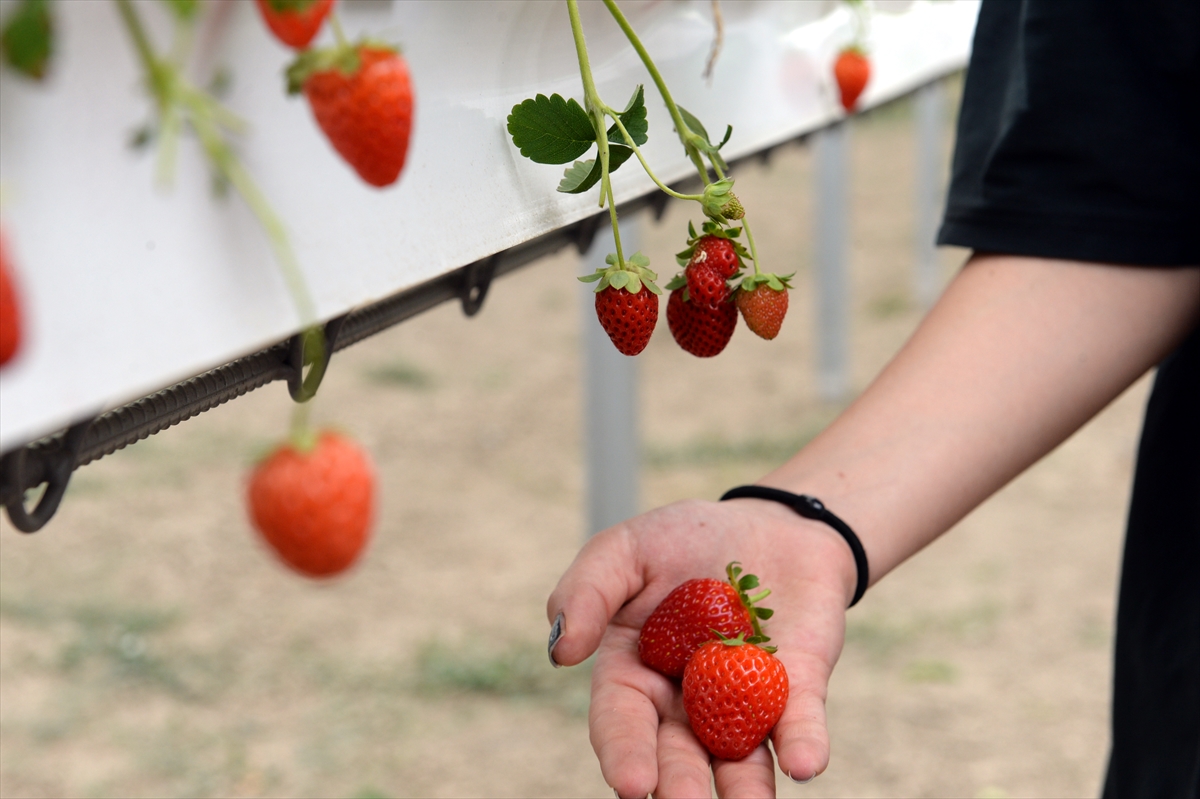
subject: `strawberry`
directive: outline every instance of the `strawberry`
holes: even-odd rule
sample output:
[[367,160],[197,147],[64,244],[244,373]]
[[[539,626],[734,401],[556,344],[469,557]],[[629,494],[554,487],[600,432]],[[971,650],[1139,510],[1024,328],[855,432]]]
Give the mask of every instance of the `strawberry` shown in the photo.
[[644,664],[669,677],[681,678],[687,662],[700,646],[716,638],[715,633],[728,637],[741,635],[757,642],[767,641],[757,620],[771,617],[773,610],[754,606],[771,592],[765,591],[751,597],[746,593],[759,585],[757,576],[743,575],[740,566],[735,562],[726,566],[727,582],[711,578],[690,579],[673,589],[660,603],[643,624],[638,641],[638,653]]
[[749,329],[762,338],[770,340],[777,336],[788,308],[788,295],[790,275],[781,277],[767,272],[748,276],[743,280],[735,295],[735,303]]
[[287,69],[289,93],[303,92],[309,102],[317,122],[334,148],[369,185],[383,187],[396,182],[405,163],[413,116],[413,94],[408,66],[396,50],[386,46],[365,42],[358,45],[306,51]]
[[12,268],[8,261],[7,250],[2,236],[0,236],[0,365],[4,364],[14,357],[21,345],[21,317],[16,290],[11,273]]
[[599,321],[617,349],[623,354],[629,356],[637,355],[647,346],[658,319],[659,297],[648,289],[632,293],[625,288],[616,288],[610,285],[595,294],[595,307]]
[[684,270],[689,300],[703,304],[712,305],[726,301],[730,298],[731,292],[726,282],[727,277],[722,264],[695,260]]
[[668,327],[681,348],[698,357],[713,357],[720,353],[728,343],[735,329],[738,316],[736,306],[728,301],[712,304],[691,302],[685,299],[686,288],[677,288],[671,291],[667,308]]
[[853,112],[858,99],[868,83],[870,75],[870,63],[864,52],[856,46],[844,48],[838,55],[833,66],[833,73],[839,89],[841,103],[847,112]]
[[577,278],[584,283],[597,282],[595,307],[598,319],[617,349],[625,355],[637,355],[646,347],[656,325],[658,317],[658,300],[661,290],[655,283],[657,276],[649,267],[650,260],[639,250],[622,263],[616,253],[609,254],[605,260],[609,266],[596,269],[592,274]]
[[312,577],[329,577],[344,571],[354,563],[366,544],[374,513],[375,477],[373,467],[366,453],[354,443],[332,431],[321,431],[310,449],[299,448],[289,443],[279,446],[253,470],[248,487],[249,514],[255,527],[283,561],[299,573]]
[[688,663],[684,673],[682,685],[684,708],[694,734],[714,757],[725,760],[738,760],[747,756],[762,743],[781,717],[787,702],[789,691],[788,677],[783,665],[770,650],[745,641],[739,636],[732,639],[725,638],[708,643],[699,648]]
[[335,0],[256,0],[260,12],[267,26],[282,43],[296,49],[306,48],[315,37],[332,8]]
[[732,239],[710,234],[699,237],[695,242],[695,247],[688,266],[706,264],[715,267],[723,279],[730,278],[737,272],[741,265],[740,256]]

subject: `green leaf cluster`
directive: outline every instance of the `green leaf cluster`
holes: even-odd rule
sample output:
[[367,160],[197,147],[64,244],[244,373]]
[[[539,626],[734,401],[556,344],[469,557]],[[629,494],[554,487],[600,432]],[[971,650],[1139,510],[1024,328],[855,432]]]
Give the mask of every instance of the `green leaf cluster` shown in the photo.
[[40,80],[45,76],[54,47],[54,21],[48,0],[22,0],[3,26],[0,36],[0,50],[6,63],[18,72],[28,77]]
[[789,281],[793,277],[795,273],[784,276],[780,276],[773,273],[759,273],[746,276],[740,283],[741,289],[748,292],[753,291],[761,285],[766,285],[774,291],[784,291],[792,288]]
[[[599,135],[591,117],[577,101],[554,94],[549,97],[540,94],[514,106],[507,120],[507,130],[521,154],[537,163],[560,164],[575,161],[566,171],[557,191],[568,193],[583,193],[601,180],[603,168],[598,157],[575,162],[599,141]],[[633,143],[641,147],[648,140],[648,126],[643,87],[639,84],[624,111],[617,115]],[[616,122],[605,133],[608,143],[610,173],[616,170],[634,154]]]
[[730,139],[732,132],[732,126],[728,125],[722,141],[718,144],[713,145],[706,130],[701,122],[696,117],[681,106],[677,106],[684,123],[695,136],[688,139],[690,144],[696,147],[699,151],[708,155],[715,164],[723,171],[728,171],[728,166],[720,154],[720,150]]
[[598,268],[593,274],[579,277],[580,282],[590,283],[599,281],[595,290],[596,294],[610,287],[624,289],[632,294],[636,294],[644,287],[653,294],[659,295],[663,292],[655,283],[657,277],[656,273],[649,269],[650,259],[639,251],[630,256],[623,266],[615,253],[610,253],[605,259],[609,266],[605,268]]

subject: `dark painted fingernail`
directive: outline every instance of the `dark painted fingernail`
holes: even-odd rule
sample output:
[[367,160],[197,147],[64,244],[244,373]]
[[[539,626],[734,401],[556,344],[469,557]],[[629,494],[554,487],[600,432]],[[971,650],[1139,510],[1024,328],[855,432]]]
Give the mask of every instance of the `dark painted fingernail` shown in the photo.
[[563,635],[564,629],[564,616],[561,611],[556,617],[553,623],[548,642],[548,647],[547,649],[550,662],[556,668],[560,668],[562,664],[559,663],[555,660],[553,652],[555,647]]
[[788,775],[789,777],[794,783],[803,785],[811,782],[815,779],[816,773],[806,779],[799,779],[795,777],[789,772]]

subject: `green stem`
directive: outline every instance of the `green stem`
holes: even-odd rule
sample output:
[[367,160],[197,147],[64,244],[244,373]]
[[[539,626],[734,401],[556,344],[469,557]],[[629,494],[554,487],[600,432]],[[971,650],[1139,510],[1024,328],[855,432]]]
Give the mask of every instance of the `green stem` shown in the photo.
[[699,201],[703,200],[703,195],[688,195],[677,192],[667,186],[655,175],[635,142],[624,126],[617,112],[605,105],[604,112],[613,119],[614,123],[625,139],[626,143],[634,152],[646,173],[663,192],[677,199]]
[[343,48],[348,47],[349,40],[346,36],[338,15],[335,11],[330,13],[329,18],[330,25],[334,34],[336,43],[339,48]]
[[601,206],[608,202],[611,223],[619,268],[624,268],[625,262],[619,234],[619,228],[616,209],[610,179],[610,154],[606,132],[605,115],[606,106],[599,96],[590,67],[586,44],[579,13],[578,0],[567,0],[568,11],[584,90],[585,106],[591,118],[597,134],[598,155],[601,163]]
[[696,135],[684,122],[678,107],[673,99],[665,82],[646,49],[614,0],[603,0],[610,13],[625,34],[644,64],[668,109],[680,140],[706,186],[710,183],[707,170],[701,157],[699,149],[689,141],[688,135]]
[[754,266],[755,275],[761,274],[754,238],[747,219],[743,217],[742,222],[742,227],[746,234]]

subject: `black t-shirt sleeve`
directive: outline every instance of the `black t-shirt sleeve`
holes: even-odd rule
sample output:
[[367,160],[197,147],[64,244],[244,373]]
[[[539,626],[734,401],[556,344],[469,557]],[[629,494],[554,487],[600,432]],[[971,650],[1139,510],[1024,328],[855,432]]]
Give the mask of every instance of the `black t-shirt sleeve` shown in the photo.
[[993,252],[1149,266],[1179,266],[1200,264],[1200,4],[1193,0],[985,0],[980,11],[960,114],[949,196],[938,242]]

